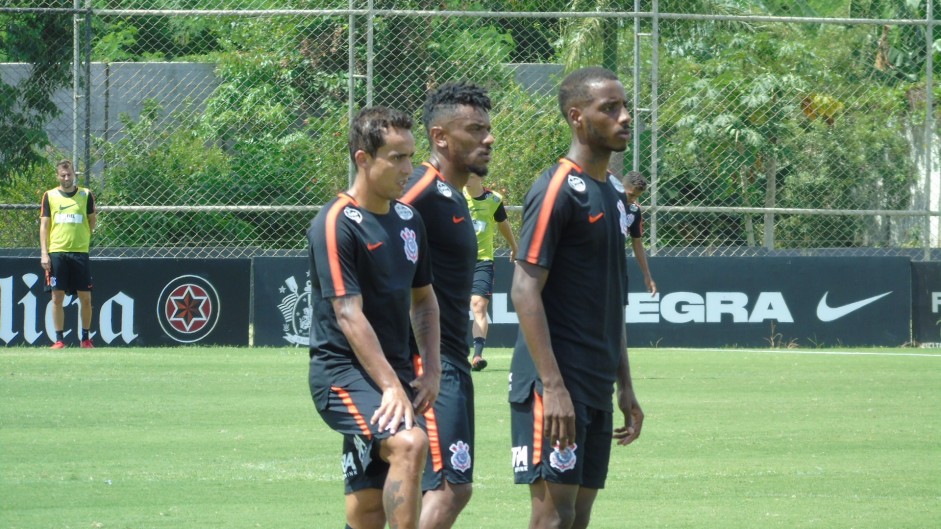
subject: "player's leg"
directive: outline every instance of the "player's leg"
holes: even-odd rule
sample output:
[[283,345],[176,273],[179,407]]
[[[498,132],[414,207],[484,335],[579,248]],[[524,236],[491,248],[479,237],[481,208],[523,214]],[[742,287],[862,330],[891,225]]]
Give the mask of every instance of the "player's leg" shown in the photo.
[[580,486],[576,485],[554,483],[541,479],[530,485],[531,508],[530,529],[571,529],[576,518],[576,501]]
[[423,493],[420,527],[424,529],[447,529],[453,526],[458,516],[468,503],[472,494],[474,430],[474,393],[473,382],[469,374],[449,363],[443,362],[440,391],[433,409],[424,415],[423,420],[429,435],[430,455],[427,462],[422,482]]
[[585,425],[585,434],[579,445],[584,448],[581,454],[582,475],[581,482],[575,505],[575,518],[571,529],[586,529],[589,525],[593,505],[599,490],[605,486],[608,470],[612,445],[611,441],[613,433],[613,416],[611,412],[579,405],[579,415]]
[[390,526],[403,529],[417,529],[420,515],[421,497],[421,478],[428,449],[428,437],[421,428],[415,427],[408,430],[401,430],[388,438],[381,441],[380,457],[390,465],[382,493],[383,507]]
[[592,508],[598,493],[598,489],[594,489],[585,487],[580,487],[576,498],[575,507],[575,518],[571,529],[586,529],[589,525]]
[[91,291],[77,291],[77,295],[80,302],[80,314],[82,325],[81,343],[82,347],[92,347],[91,342],[90,331],[93,311],[92,306],[92,302]]
[[51,273],[51,289],[53,326],[55,331],[55,342],[52,347],[57,348],[65,347],[64,340],[64,325],[65,321],[64,308],[65,291],[68,287],[67,264],[63,261],[61,253],[50,253]]
[[80,303],[80,317],[82,325],[81,334],[80,338],[82,347],[87,348],[93,347],[90,337],[90,333],[93,311],[91,290],[92,292],[92,279],[90,267],[90,262],[88,254],[71,254],[71,258],[70,265],[72,269],[71,275],[72,287],[76,290]]
[[383,506],[381,489],[363,489],[346,495],[346,518],[348,527],[355,529],[384,529],[386,522]]
[[427,491],[422,498],[421,522],[419,528],[424,529],[450,529],[456,521],[459,514],[469,502],[472,495],[472,487],[471,483],[461,484],[454,484],[444,479],[439,489]]
[[482,370],[487,366],[487,362],[483,357],[483,351],[485,347],[489,328],[488,313],[488,306],[493,290],[494,262],[489,260],[483,260],[476,263],[472,290],[471,307],[474,318],[472,330],[474,345],[474,355],[471,362],[473,370],[478,371]]
[[488,309],[489,301],[487,297],[475,294],[471,298],[471,307],[474,318],[472,329],[472,333],[475,343],[475,356],[479,356],[483,346],[478,351],[477,347],[478,339],[486,340],[489,328],[488,313]]

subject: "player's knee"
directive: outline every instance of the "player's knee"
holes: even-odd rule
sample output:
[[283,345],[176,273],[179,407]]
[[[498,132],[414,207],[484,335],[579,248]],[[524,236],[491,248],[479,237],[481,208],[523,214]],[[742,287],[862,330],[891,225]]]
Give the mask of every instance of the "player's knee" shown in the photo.
[[576,518],[576,511],[574,506],[564,505],[543,506],[532,513],[533,521],[533,526],[542,528],[553,529],[569,529],[573,528]]
[[586,529],[590,523],[591,512],[589,511],[581,512],[583,511],[576,511],[575,513],[573,522],[571,526],[572,529]]
[[420,462],[423,466],[426,453],[428,452],[429,446],[428,438],[424,431],[420,428],[412,428],[409,430],[403,430],[386,440],[390,452],[389,457],[390,461],[395,460],[413,462]]
[[468,483],[467,484],[453,485],[451,486],[452,492],[452,504],[455,509],[463,509],[469,502],[472,496],[473,490],[472,484]]

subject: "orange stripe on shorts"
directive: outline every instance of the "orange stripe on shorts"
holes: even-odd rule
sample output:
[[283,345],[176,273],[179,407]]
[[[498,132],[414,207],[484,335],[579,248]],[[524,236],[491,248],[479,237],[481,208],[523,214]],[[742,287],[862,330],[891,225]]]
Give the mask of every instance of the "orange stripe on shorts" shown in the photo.
[[544,432],[543,415],[544,411],[543,406],[543,398],[534,389],[533,418],[534,416],[533,427],[533,465],[538,465],[541,461],[541,456],[543,444],[543,430]]
[[371,438],[372,434],[365,419],[360,412],[347,391],[340,387],[332,386],[331,390],[337,393],[341,400],[353,417],[365,436]]
[[[429,408],[423,415],[426,421],[426,432],[429,439],[429,446],[432,459],[433,469],[436,473],[443,468],[443,460],[437,423],[436,416],[433,408]],[[416,355],[413,358],[413,364],[417,376],[423,375],[423,364],[420,356]]]

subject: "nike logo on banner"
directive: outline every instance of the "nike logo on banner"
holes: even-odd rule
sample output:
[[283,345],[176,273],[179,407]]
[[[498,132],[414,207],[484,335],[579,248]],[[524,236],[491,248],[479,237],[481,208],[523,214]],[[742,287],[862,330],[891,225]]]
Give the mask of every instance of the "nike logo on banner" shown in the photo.
[[371,243],[367,243],[367,249],[370,251],[376,250],[378,248],[383,245],[383,242],[379,241],[381,242]]
[[836,307],[831,307],[827,305],[827,301],[828,291],[824,294],[817,306],[817,316],[820,321],[824,322],[828,322],[836,320],[845,316],[892,293],[891,291],[885,293],[855,302]]
[[601,219],[604,215],[604,214],[605,213],[601,212],[596,215],[591,215],[590,213],[588,219],[590,223],[594,223]]
[[462,222],[464,221],[464,217],[460,217],[454,216],[452,218],[453,223],[457,224]]

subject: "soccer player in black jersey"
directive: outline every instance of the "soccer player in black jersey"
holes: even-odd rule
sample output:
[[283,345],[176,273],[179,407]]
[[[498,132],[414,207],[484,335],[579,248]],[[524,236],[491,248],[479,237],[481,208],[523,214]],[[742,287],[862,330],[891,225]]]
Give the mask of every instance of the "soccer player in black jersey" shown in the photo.
[[[440,339],[438,306],[431,284],[431,270],[424,224],[415,209],[398,201],[412,169],[411,159],[415,150],[411,118],[398,110],[376,107],[362,110],[350,125],[350,155],[358,171],[351,187],[323,207],[312,222],[308,232],[314,317],[311,325],[309,383],[314,403],[324,422],[344,436],[343,470],[346,483],[346,526],[358,529],[380,529],[388,526],[417,529],[421,502],[421,476],[428,450],[428,436],[416,423],[416,416],[430,409],[437,397],[440,373]],[[414,356],[409,345],[409,319],[421,357]]]
[[[612,439],[625,446],[639,436],[644,417],[633,390],[626,347],[624,310],[626,271],[627,201],[621,182],[607,171],[611,154],[625,150],[630,137],[630,119],[624,87],[613,73],[598,67],[578,69],[563,80],[559,92],[559,105],[572,134],[569,153],[535,180],[524,201],[522,227],[511,294],[521,328],[512,359],[510,378],[511,425],[514,481],[530,486],[531,507],[530,528],[587,528],[593,503],[606,478]],[[616,385],[623,425],[614,428],[612,400]]]
[[433,275],[433,288],[440,307],[441,329],[441,387],[435,406],[424,414],[424,422],[430,438],[430,451],[422,483],[423,499],[420,527],[424,529],[449,529],[471,497],[474,459],[474,391],[471,377],[467,343],[468,313],[477,253],[477,241],[472,218],[462,191],[471,173],[483,176],[487,173],[493,141],[489,113],[491,102],[484,89],[468,82],[443,84],[427,95],[423,110],[423,120],[428,136],[431,151],[430,158],[413,172],[402,200],[419,210],[427,229]]
[[628,210],[627,224],[633,252],[644,278],[646,289],[654,297],[657,292],[657,288],[650,272],[645,249],[643,245],[643,228],[642,209],[638,201],[639,197],[645,192],[648,184],[643,174],[637,171],[631,171],[624,175],[622,182],[627,196]]

